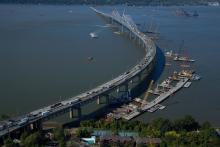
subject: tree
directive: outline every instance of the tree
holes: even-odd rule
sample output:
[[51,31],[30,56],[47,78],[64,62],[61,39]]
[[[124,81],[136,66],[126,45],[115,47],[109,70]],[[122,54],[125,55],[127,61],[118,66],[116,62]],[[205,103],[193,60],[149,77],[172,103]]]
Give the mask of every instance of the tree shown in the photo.
[[0,120],[3,120],[11,118],[10,117],[10,116],[5,114],[1,114],[0,116]]
[[59,127],[55,129],[54,132],[54,139],[58,141],[59,147],[65,147],[66,146],[65,139],[64,129],[60,127]]
[[185,117],[181,119],[177,119],[174,123],[174,129],[177,131],[194,131],[198,129],[199,129],[199,125],[192,116],[188,115],[185,116]]
[[159,131],[163,134],[166,132],[171,130],[172,128],[172,123],[169,121],[171,120],[160,118],[156,119],[155,119],[149,124],[149,128],[151,128],[151,129]]
[[17,146],[13,141],[11,138],[9,138],[5,140],[4,143],[5,147],[16,147]]
[[89,129],[83,128],[79,128],[76,132],[77,137],[81,138],[84,137],[90,137],[91,136],[91,132],[89,131],[87,130]]
[[203,130],[210,129],[211,128],[211,124],[208,122],[204,122],[201,126],[202,131]]
[[39,146],[42,144],[42,141],[40,132],[36,132],[36,133],[31,134],[24,139],[22,143],[22,144],[24,147]]

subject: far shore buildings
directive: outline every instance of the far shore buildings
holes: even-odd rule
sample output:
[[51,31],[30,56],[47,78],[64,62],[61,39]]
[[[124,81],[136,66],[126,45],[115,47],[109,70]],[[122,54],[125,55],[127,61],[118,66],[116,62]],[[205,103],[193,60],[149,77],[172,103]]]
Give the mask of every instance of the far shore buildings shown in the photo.
[[219,2],[208,2],[208,6],[220,6]]
[[124,145],[128,144],[134,146],[141,144],[147,145],[151,144],[152,146],[152,144],[157,145],[159,146],[161,143],[162,142],[160,138],[152,138],[140,137],[136,137],[120,136],[101,136],[100,139],[100,146],[103,146],[111,144],[112,145],[118,145],[122,144]]

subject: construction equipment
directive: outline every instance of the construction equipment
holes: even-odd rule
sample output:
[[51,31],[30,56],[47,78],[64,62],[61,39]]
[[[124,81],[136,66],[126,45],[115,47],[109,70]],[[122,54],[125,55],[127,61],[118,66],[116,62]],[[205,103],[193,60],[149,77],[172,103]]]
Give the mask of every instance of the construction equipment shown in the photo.
[[151,81],[148,88],[146,92],[143,100],[142,99],[142,103],[141,107],[142,107],[147,104],[147,99],[149,95],[149,92],[154,82],[154,80],[151,80]]

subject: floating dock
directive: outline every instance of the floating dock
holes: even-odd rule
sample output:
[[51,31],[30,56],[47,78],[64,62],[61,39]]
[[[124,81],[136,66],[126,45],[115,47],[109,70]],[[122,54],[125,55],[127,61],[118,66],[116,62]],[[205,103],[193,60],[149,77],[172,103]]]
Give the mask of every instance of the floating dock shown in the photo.
[[[138,98],[135,98],[131,103],[122,106],[113,111],[114,112],[108,115],[109,116],[115,119],[119,119],[121,118],[126,120],[130,120],[136,117],[142,113],[147,111],[148,112],[152,113],[158,110],[162,110],[166,108],[167,107],[160,104],[160,103],[179,90],[183,87],[188,86],[190,86],[191,82],[188,82],[190,79],[188,74],[193,72],[190,71],[182,71],[178,73],[177,74],[177,78],[178,79],[174,80],[170,77],[165,80],[153,90],[149,90],[148,92],[158,96],[153,100],[149,102],[145,102],[145,104],[142,99]],[[182,72],[183,73],[189,73],[184,76],[183,76]]]

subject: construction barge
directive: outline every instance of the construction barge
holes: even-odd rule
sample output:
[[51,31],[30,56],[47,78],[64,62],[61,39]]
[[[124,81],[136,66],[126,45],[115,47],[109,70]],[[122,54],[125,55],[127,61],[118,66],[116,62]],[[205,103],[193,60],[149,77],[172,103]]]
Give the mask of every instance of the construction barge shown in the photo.
[[147,90],[147,94],[152,94],[158,96],[156,98],[149,102],[144,99],[136,98],[129,103],[129,104],[121,106],[121,107],[116,109],[112,112],[107,115],[107,119],[121,119],[130,120],[145,112],[149,112],[152,113],[158,110],[161,110],[166,108],[167,107],[160,104],[160,103],[175,93],[179,90],[184,87],[188,87],[191,85],[191,81],[189,85],[189,81],[195,80],[199,80],[197,77],[192,70],[183,70],[179,72],[174,72],[172,76],[169,77],[160,84],[156,86],[156,88],[152,90],[150,89]]

